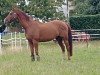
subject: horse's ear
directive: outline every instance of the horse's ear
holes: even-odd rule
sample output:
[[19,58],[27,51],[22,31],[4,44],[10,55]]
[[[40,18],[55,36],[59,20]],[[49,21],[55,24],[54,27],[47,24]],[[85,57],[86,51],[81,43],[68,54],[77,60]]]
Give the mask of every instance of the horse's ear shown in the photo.
[[18,10],[18,6],[17,5],[13,5],[12,8],[12,10]]

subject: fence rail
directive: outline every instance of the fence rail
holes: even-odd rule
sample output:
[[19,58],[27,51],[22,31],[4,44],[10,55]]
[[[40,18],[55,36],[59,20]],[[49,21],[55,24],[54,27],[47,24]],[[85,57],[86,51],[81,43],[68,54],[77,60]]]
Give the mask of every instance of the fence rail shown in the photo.
[[[28,50],[28,43],[25,37],[22,37],[22,35],[19,31],[19,33],[15,32],[11,33],[3,33],[1,34],[0,32],[0,54],[2,54],[2,46],[5,44],[10,44],[12,50],[16,48],[17,47],[17,43],[21,49],[22,51],[22,45],[24,40],[24,43],[26,46]],[[83,31],[85,30],[72,30],[72,34],[74,32],[78,34],[73,34],[72,37],[73,35],[73,40],[82,41],[86,40],[85,41],[87,42],[87,40],[94,39],[100,39],[100,34],[92,34],[82,33],[80,32],[84,32],[87,30]],[[95,29],[97,30],[93,29],[90,29],[92,30],[96,30],[94,31],[99,30],[100,30],[100,29]],[[89,29],[88,29],[89,31],[91,30]]]
[[3,45],[10,45],[12,50],[17,48],[17,44],[20,48],[21,51],[22,49],[23,40],[25,43],[24,43],[26,46],[28,50],[28,43],[25,37],[21,37],[21,33],[19,32],[20,33],[14,32],[12,33],[3,33],[1,34],[0,32],[0,54],[2,54],[2,49]]

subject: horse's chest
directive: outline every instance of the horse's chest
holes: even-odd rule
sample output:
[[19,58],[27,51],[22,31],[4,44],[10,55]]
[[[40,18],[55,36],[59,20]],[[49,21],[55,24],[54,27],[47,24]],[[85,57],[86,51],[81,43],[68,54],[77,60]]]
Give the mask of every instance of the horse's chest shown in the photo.
[[38,40],[39,38],[38,34],[25,34],[27,40],[32,40],[33,39]]
[[31,39],[32,36],[27,34],[25,34],[26,39]]

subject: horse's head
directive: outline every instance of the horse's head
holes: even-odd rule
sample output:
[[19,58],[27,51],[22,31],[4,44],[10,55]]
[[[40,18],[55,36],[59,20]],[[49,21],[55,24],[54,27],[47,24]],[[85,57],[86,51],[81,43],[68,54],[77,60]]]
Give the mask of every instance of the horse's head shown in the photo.
[[20,9],[16,8],[13,8],[9,13],[5,19],[4,18],[4,23],[7,24],[11,22],[16,19],[19,19],[20,17],[20,20],[29,20],[30,17],[24,12]]
[[17,15],[15,11],[15,9],[12,9],[4,20],[4,23],[7,24],[11,22],[16,19],[17,19]]

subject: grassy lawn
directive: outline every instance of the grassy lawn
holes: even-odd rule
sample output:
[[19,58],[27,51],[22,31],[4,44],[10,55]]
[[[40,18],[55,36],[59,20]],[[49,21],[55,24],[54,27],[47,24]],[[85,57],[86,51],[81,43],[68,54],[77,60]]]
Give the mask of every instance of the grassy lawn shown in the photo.
[[82,43],[74,42],[74,55],[73,55],[71,60],[69,62],[67,59],[67,54],[66,56],[66,60],[62,60],[62,54],[60,49],[58,45],[54,43],[50,42],[44,43],[40,43],[39,48],[39,52],[41,59],[42,60],[33,62],[30,59],[30,50],[27,50],[25,46],[24,45],[21,52],[20,49],[16,50],[18,49],[11,51],[7,46],[6,49],[2,51],[4,52],[3,55],[0,55],[0,75],[100,75],[100,41],[92,41],[89,43],[89,47],[87,48],[85,43]]

